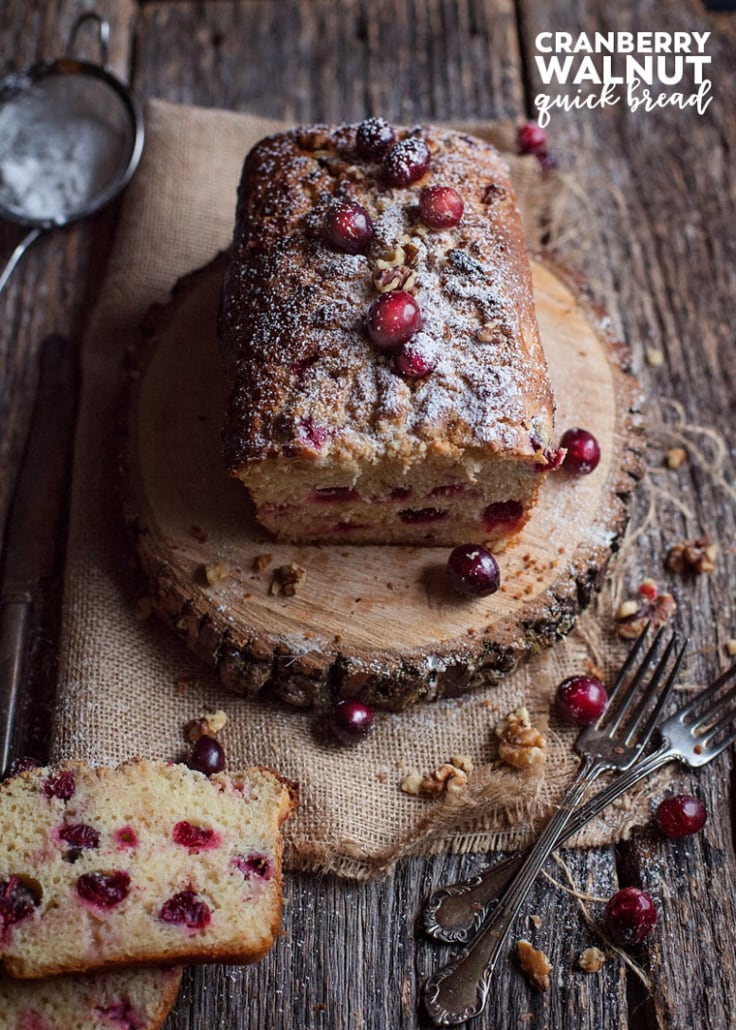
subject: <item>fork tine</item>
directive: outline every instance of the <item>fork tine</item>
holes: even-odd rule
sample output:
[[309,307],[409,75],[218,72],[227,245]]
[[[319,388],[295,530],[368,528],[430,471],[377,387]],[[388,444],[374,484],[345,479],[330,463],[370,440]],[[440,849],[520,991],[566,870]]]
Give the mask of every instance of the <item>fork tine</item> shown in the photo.
[[[671,694],[676,682],[677,678],[689,642],[686,638],[677,654],[672,669],[661,693],[644,726],[643,731],[639,734],[637,739],[641,746],[645,746],[652,734],[658,722],[661,713]],[[627,734],[626,743],[631,743],[646,706],[646,698],[644,698]],[[667,648],[657,671],[666,663],[676,642],[676,638],[673,638]]]
[[717,694],[721,687],[733,677],[736,676],[736,664],[734,664],[719,677],[708,687],[699,693],[686,705],[680,711],[680,716],[684,717],[692,713],[695,709],[700,707],[703,702],[709,700]]
[[[708,707],[707,711],[701,713],[695,721],[688,724],[688,729],[692,732],[702,726],[706,726],[710,719],[719,717],[725,709],[736,697],[736,684],[722,696],[718,698]],[[724,718],[728,719],[733,717],[735,711],[732,709]]]
[[[650,629],[650,623],[647,622],[627,656],[619,671],[617,678],[613,686],[609,692],[609,699],[608,703],[609,707],[626,681],[634,663],[642,649]],[[655,645],[662,631],[661,629],[655,638]],[[645,666],[651,655],[647,655],[647,658],[641,666]],[[640,668],[637,675],[641,674],[642,668]]]
[[[602,723],[607,733],[611,735],[618,729],[624,717],[627,713],[633,697],[640,685],[653,660],[656,649],[664,629],[660,628],[655,637],[644,658],[638,667],[632,679],[626,688],[621,698],[617,696],[625,679],[624,672],[629,661],[625,662],[617,681],[609,698],[608,704],[603,716]],[[643,639],[643,635],[638,639],[634,649],[635,653]],[[612,714],[614,700],[617,702],[614,713]]]
[[[703,715],[700,719],[689,726],[691,732],[706,726],[702,736],[706,738],[723,729],[731,722],[736,714],[736,709],[732,705],[729,711],[724,711],[736,697],[736,684],[720,699],[718,704],[711,706],[709,712]],[[720,716],[714,724],[708,725],[709,718],[716,714]]]
[[706,753],[707,757],[707,761],[710,761],[718,756],[736,741],[736,729],[734,732],[727,737],[725,739],[714,745],[708,746]]

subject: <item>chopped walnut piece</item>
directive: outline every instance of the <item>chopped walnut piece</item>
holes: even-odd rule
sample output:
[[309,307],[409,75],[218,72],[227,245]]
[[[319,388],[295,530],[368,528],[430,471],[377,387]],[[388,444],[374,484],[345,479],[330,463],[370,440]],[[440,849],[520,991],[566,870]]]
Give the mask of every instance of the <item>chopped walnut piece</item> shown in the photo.
[[470,756],[466,755],[454,755],[456,756],[451,756],[450,761],[452,765],[468,774],[473,771],[473,762]]
[[216,736],[219,731],[225,726],[227,719],[225,712],[220,710],[210,713],[206,713],[198,719],[188,723],[185,729],[188,741],[194,742],[202,736]]
[[374,277],[373,282],[375,287],[379,292],[384,293],[396,290],[411,292],[416,285],[416,272],[407,265],[400,265],[379,270]]
[[264,553],[256,556],[253,560],[253,568],[256,573],[260,574],[273,562],[273,555],[269,553]]
[[674,614],[678,606],[670,593],[660,593],[654,579],[645,579],[637,589],[637,597],[628,599],[620,604],[614,615],[618,635],[626,639],[637,638],[649,621],[656,628],[665,624]]
[[392,250],[387,252],[376,260],[376,266],[378,270],[389,269],[406,264],[405,253],[403,246],[397,245]]
[[420,249],[410,236],[405,234],[401,238],[400,242],[404,250],[405,264],[411,267],[415,266],[419,257]]
[[578,965],[585,973],[593,973],[600,970],[607,960],[606,956],[598,947],[592,946],[583,950],[578,959]]
[[439,795],[445,793],[451,794],[460,792],[467,785],[467,775],[465,771],[450,763],[445,763],[423,778],[420,787],[420,793],[428,796]]
[[706,536],[683,541],[673,546],[670,550],[667,557],[667,567],[677,573],[693,573],[697,574],[710,573],[714,570],[717,551],[717,546]]
[[673,447],[666,452],[665,459],[665,464],[668,469],[675,470],[681,467],[687,459],[687,454],[684,448],[680,447]]
[[273,579],[270,588],[270,594],[277,595],[294,596],[306,577],[306,569],[293,562],[288,564],[281,566],[274,571]]
[[223,561],[204,565],[204,572],[206,580],[209,586],[214,587],[219,585],[228,579],[232,573],[232,569],[229,563]]
[[550,986],[550,976],[551,966],[545,953],[534,948],[530,942],[522,939],[517,942],[517,952],[522,969],[529,980],[536,988],[542,991],[547,991]]
[[545,739],[538,729],[531,725],[529,713],[526,707],[522,706],[510,714],[496,726],[495,731],[499,739],[499,758],[505,763],[515,768],[526,769],[542,764],[545,760]]
[[419,795],[421,791],[422,777],[418,769],[414,768],[403,776],[400,782],[400,789],[407,794],[415,795]]

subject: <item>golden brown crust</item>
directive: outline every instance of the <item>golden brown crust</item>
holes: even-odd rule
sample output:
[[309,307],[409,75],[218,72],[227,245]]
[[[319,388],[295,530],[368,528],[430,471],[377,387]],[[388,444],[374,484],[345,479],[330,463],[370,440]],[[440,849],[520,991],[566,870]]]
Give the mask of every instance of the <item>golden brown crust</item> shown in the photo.
[[[430,127],[400,132],[421,134],[433,152],[430,173],[410,187],[389,188],[378,165],[356,158],[354,126],[300,128],[263,140],[248,155],[241,180],[233,251],[224,286],[220,329],[231,385],[224,439],[227,465],[232,471],[279,455],[355,466],[391,455],[408,466],[430,453],[457,457],[469,448],[514,455],[531,463],[549,445],[552,426],[552,398],[534,313],[530,274],[521,224],[506,166],[493,147],[470,136]],[[415,295],[423,315],[423,333],[442,349],[442,359],[427,380],[405,381],[368,341],[363,327],[367,307],[377,295],[373,282],[377,260],[396,247],[406,233],[411,237],[417,276]],[[369,211],[376,229],[373,242],[366,255],[336,253],[320,237],[321,213],[334,197],[354,199]],[[419,192],[428,182],[456,187],[466,207],[461,224],[454,230],[428,234],[415,215]]]

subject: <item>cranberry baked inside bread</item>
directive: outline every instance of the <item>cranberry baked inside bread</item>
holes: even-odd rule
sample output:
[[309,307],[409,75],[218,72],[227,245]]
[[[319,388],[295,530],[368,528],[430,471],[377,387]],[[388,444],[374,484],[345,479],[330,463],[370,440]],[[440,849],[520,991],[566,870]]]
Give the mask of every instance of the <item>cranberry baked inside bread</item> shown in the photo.
[[159,1030],[170,1010],[177,995],[181,979],[181,969],[124,970],[94,975],[79,975],[36,981],[23,981],[4,976],[0,977],[0,1025],[6,1030]]
[[34,979],[70,972],[86,972],[126,965],[164,965],[203,961],[251,962],[260,959],[271,946],[281,920],[281,841],[279,827],[294,805],[294,787],[264,768],[208,777],[179,765],[134,760],[116,768],[89,768],[81,763],[27,771],[0,785],[0,961],[11,976]]
[[506,165],[493,147],[471,136],[432,127],[396,131],[376,118],[355,126],[301,128],[262,140],[247,156],[240,184],[234,239],[221,305],[220,334],[229,370],[229,399],[223,440],[228,469],[249,487],[259,521],[280,538],[288,540],[452,545],[469,540],[487,541],[497,550],[528,520],[550,460],[553,400],[535,316],[530,270],[517,206]]

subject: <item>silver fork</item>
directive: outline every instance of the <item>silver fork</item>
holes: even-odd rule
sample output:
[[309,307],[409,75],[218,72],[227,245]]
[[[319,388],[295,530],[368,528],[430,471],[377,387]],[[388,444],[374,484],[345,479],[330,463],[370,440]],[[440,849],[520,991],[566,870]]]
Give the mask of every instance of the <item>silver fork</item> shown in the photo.
[[[698,768],[713,760],[736,741],[736,729],[724,735],[736,718],[736,684],[719,697],[722,688],[732,680],[736,680],[735,664],[709,686],[655,728],[661,742],[655,751],[642,758],[576,811],[555,842],[554,851],[620,796],[670,762],[679,761],[692,768]],[[466,943],[478,928],[491,908],[499,902],[524,860],[522,852],[496,863],[473,878],[440,888],[431,895],[425,908],[424,919],[426,932],[435,939],[450,942]]]
[[569,822],[587,787],[601,773],[608,770],[626,770],[636,761],[648,741],[674,683],[686,646],[681,647],[669,676],[665,676],[676,642],[671,639],[647,683],[645,678],[653,662],[662,631],[658,634],[630,681],[629,676],[648,635],[646,628],[630,652],[612,689],[606,710],[596,723],[583,728],[574,746],[582,758],[576,776],[554,816],[550,819],[536,843],[525,856],[523,867],[498,907],[486,917],[478,933],[463,951],[426,981],[424,987],[425,1006],[433,1022],[440,1026],[456,1025],[478,1015],[486,1005],[494,972],[514,920],[539,872],[554,848],[556,840]]

